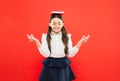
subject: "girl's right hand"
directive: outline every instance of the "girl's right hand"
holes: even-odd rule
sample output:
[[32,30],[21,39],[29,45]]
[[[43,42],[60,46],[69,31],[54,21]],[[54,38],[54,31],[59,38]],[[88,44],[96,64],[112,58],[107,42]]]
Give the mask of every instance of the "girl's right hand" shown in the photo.
[[32,41],[35,42],[39,39],[35,38],[33,34],[28,35],[27,33],[27,37],[32,43]]

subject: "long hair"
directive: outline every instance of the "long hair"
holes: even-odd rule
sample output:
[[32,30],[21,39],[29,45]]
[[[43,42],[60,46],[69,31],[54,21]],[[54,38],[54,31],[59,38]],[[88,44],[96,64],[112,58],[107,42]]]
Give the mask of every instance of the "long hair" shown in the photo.
[[[68,52],[68,41],[69,39],[67,35],[67,32],[64,26],[63,26],[61,30],[62,34],[62,38],[61,38],[63,43],[65,47],[64,50],[64,52],[67,56]],[[51,42],[50,44],[51,40],[51,34],[50,36],[52,28],[49,26],[48,27],[47,36],[46,41],[47,39],[48,48],[51,54]],[[53,18],[58,18],[62,20],[62,22],[64,22],[62,16],[59,14],[52,14],[50,18],[50,22],[49,20],[50,23]]]

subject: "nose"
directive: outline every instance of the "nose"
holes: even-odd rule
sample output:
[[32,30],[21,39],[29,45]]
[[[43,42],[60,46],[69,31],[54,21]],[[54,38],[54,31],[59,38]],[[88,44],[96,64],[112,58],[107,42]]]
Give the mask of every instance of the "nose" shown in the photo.
[[59,27],[58,23],[57,25],[56,23],[55,27]]

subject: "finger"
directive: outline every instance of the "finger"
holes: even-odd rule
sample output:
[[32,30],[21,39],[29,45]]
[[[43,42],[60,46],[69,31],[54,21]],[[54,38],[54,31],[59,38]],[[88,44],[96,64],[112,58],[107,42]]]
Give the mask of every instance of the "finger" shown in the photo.
[[26,36],[28,37],[30,35],[27,34]]
[[86,39],[87,41],[89,38],[89,36],[87,36]]
[[34,36],[32,33],[31,36]]
[[90,37],[89,33],[87,37],[89,38]]
[[31,37],[34,38],[34,36],[35,35],[31,34]]
[[27,34],[27,38],[30,39],[30,35]]
[[90,35],[88,35],[87,34],[86,39],[89,39]]
[[85,39],[85,36],[83,34],[82,38]]
[[88,41],[89,37],[88,38],[87,36],[86,41]]

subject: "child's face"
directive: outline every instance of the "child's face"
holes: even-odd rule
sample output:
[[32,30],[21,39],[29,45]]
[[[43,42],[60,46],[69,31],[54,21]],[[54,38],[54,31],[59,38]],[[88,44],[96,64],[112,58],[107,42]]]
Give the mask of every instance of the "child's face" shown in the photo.
[[57,18],[53,18],[49,24],[52,29],[53,32],[56,33],[60,32],[64,24],[63,23],[61,19]]

